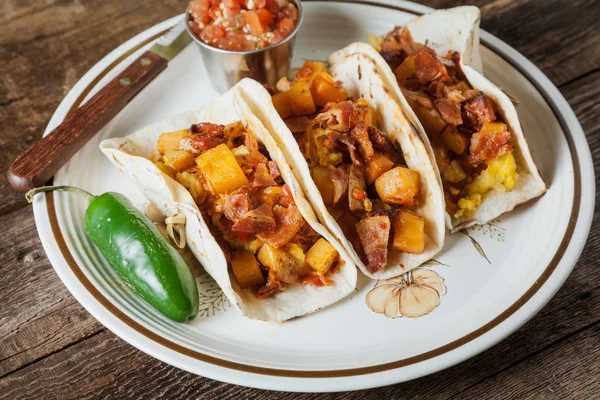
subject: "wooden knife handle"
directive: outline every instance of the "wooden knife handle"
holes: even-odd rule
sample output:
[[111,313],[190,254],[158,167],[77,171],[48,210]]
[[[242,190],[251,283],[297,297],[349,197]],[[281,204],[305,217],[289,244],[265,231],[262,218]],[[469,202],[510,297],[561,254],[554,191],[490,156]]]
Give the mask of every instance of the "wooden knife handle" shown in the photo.
[[25,191],[44,184],[81,148],[106,124],[147,84],[167,66],[166,60],[151,52],[147,51],[83,105],[70,115],[55,129],[51,133],[35,143],[13,162],[8,172],[8,179],[11,185],[18,190]]

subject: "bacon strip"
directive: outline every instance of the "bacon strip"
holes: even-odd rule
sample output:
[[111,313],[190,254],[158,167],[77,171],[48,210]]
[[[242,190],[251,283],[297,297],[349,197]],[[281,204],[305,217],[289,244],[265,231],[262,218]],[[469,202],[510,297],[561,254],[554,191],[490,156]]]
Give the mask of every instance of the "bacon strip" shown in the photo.
[[351,136],[355,139],[358,144],[358,148],[364,162],[369,162],[372,157],[373,157],[374,153],[373,145],[369,139],[369,136],[367,128],[365,124],[361,119],[351,131]]
[[368,261],[367,269],[371,272],[377,272],[386,266],[387,262],[387,249],[391,225],[390,218],[386,215],[377,215],[364,218],[356,225],[356,229]]
[[220,144],[224,143],[224,126],[210,123],[200,123],[191,125],[189,132],[194,135],[191,140],[191,146],[199,151],[206,151]]
[[440,114],[443,120],[449,124],[456,126],[461,125],[463,122],[461,114],[461,108],[459,103],[456,103],[446,99],[441,99],[435,101],[434,105]]
[[351,212],[361,211],[365,209],[364,202],[364,198],[360,199],[356,195],[357,192],[362,193],[361,194],[365,192],[366,184],[364,173],[361,167],[354,165],[352,165],[350,169],[350,174],[349,178],[348,191],[349,208]]
[[507,143],[512,136],[503,123],[504,129],[499,133],[485,129],[482,129],[474,134],[471,138],[469,153],[469,163],[476,165],[483,161],[493,159],[512,151],[512,147]]
[[465,125],[470,126],[478,127],[487,122],[492,122],[496,120],[495,112],[490,102],[482,92],[478,92],[467,104],[463,106],[463,117]]
[[316,117],[314,121],[319,123],[327,128],[341,132],[346,132],[350,130],[352,117],[354,110],[354,105],[349,101],[344,101],[336,104]]
[[226,218],[231,221],[234,222],[241,218],[249,211],[254,208],[258,207],[258,202],[250,192],[247,187],[242,187],[242,188],[226,196],[222,207],[222,211]]
[[254,188],[264,188],[277,185],[269,171],[266,164],[262,163],[259,163],[256,168],[254,174],[252,186]]
[[425,85],[434,80],[444,80],[449,78],[448,72],[445,66],[433,55],[425,48],[416,53],[415,58],[415,74],[421,85]]
[[330,175],[332,182],[334,190],[333,191],[333,204],[336,205],[348,189],[349,182],[349,178],[345,171],[341,168],[336,168],[330,165]]
[[237,220],[231,228],[232,231],[237,232],[251,233],[272,232],[276,229],[276,224],[271,207],[267,204],[264,204],[259,207],[249,211],[241,218]]
[[292,205],[286,208],[278,205],[273,208],[273,212],[276,223],[276,227],[274,231],[270,232],[259,233],[257,236],[266,243],[277,248],[289,243],[298,232],[304,222],[302,215],[296,206]]

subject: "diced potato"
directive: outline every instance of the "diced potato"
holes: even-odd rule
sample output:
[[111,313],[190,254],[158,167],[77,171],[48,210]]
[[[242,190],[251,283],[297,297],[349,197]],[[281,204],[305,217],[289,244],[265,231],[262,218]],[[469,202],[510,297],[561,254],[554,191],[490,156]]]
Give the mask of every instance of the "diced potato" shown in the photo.
[[296,77],[299,81],[301,79],[306,81],[310,84],[312,84],[313,79],[321,73],[327,71],[326,65],[320,61],[313,61],[307,60],[299,70]]
[[336,263],[339,258],[339,254],[337,251],[327,240],[320,238],[309,250],[306,255],[305,261],[312,269],[325,275]]
[[420,189],[420,177],[418,172],[404,167],[398,166],[383,174],[375,181],[375,187],[379,196],[384,202],[412,207],[418,203],[418,197]]
[[298,116],[314,114],[316,112],[316,108],[314,102],[310,89],[310,83],[303,80],[299,80],[291,88],[289,92],[290,100],[290,104],[293,115]]
[[482,133],[488,134],[500,135],[506,132],[507,128],[506,124],[502,122],[484,122],[482,125],[481,129]]
[[312,176],[315,183],[324,201],[325,205],[334,205],[334,188],[331,177],[330,170],[326,167],[318,166],[312,169]]
[[260,250],[257,257],[259,262],[264,266],[270,269],[270,273],[273,273],[275,278],[286,283],[297,283],[298,281],[299,275],[302,270],[302,264],[294,257],[283,249],[274,247],[267,244],[265,244]]
[[398,82],[402,85],[406,79],[414,75],[416,71],[415,64],[415,59],[414,54],[406,58],[400,66],[398,66],[394,72],[396,76]]
[[181,140],[188,137],[188,129],[173,132],[169,132],[161,134],[158,139],[157,146],[159,153],[163,154],[163,155],[169,151],[178,149]]
[[249,183],[233,154],[226,144],[221,144],[203,153],[196,158],[196,163],[212,190],[213,194],[224,194],[229,193]]
[[442,173],[442,177],[444,182],[457,183],[464,181],[467,177],[467,175],[460,164],[459,160],[453,160],[449,165],[449,167]]
[[376,151],[370,161],[366,164],[365,176],[367,184],[370,185],[380,176],[384,173],[390,170],[394,165],[394,163],[382,153]]
[[189,151],[185,150],[168,150],[163,157],[164,162],[171,167],[180,172],[190,168],[194,167],[195,163],[195,154]]
[[464,153],[469,143],[469,138],[464,134],[459,132],[454,126],[448,125],[444,130],[440,138],[443,143],[451,150],[455,153],[459,155]]
[[281,92],[276,94],[272,97],[272,101],[274,106],[278,113],[281,118],[287,118],[291,116],[293,112],[291,107],[290,100],[290,92]]
[[394,223],[394,230],[393,247],[397,250],[404,252],[418,254],[422,253],[424,251],[425,241],[425,236],[424,227],[425,223],[424,218],[417,215],[410,210],[404,209],[398,209]]
[[176,177],[177,172],[171,167],[167,165],[163,162],[159,161],[154,164],[161,170],[161,171],[173,179],[177,178]]
[[190,193],[196,202],[199,204],[203,203],[205,199],[207,194],[202,185],[201,178],[198,174],[190,173],[186,171],[177,173],[176,180],[184,186]]
[[417,102],[407,97],[407,101],[417,116],[428,136],[432,136],[439,135],[443,131],[446,126],[446,122],[442,118],[437,110],[433,108],[429,109],[425,107]]
[[234,276],[241,289],[246,289],[260,284],[264,282],[264,277],[261,269],[253,253],[243,250],[234,252],[231,259],[231,265]]
[[344,89],[336,87],[333,79],[330,74],[324,71],[315,77],[311,85],[311,91],[315,105],[324,106],[329,102],[340,102],[347,99],[347,93]]
[[256,193],[256,197],[261,204],[267,204],[273,207],[277,202],[279,197],[282,193],[282,187],[278,186],[273,186],[264,189]]
[[254,253],[252,254],[256,254],[259,250],[264,244],[265,243],[261,240],[257,238],[254,239],[249,241],[243,242],[243,248],[248,251]]
[[303,248],[299,244],[295,243],[289,243],[282,248],[291,255],[295,259],[300,263],[301,263],[301,267],[298,271],[298,275],[301,276],[305,274],[310,272],[310,268],[305,262],[305,254]]

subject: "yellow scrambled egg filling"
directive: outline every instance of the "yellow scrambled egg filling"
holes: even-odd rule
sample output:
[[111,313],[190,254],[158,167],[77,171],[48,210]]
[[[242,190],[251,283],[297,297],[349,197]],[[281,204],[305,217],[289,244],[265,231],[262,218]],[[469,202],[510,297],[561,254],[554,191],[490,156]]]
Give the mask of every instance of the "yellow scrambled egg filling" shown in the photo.
[[488,162],[486,169],[470,183],[466,186],[467,196],[458,200],[458,204],[459,210],[455,213],[454,217],[459,218],[463,216],[471,216],[481,203],[483,195],[495,188],[505,191],[513,188],[518,178],[516,163],[512,153],[507,153]]

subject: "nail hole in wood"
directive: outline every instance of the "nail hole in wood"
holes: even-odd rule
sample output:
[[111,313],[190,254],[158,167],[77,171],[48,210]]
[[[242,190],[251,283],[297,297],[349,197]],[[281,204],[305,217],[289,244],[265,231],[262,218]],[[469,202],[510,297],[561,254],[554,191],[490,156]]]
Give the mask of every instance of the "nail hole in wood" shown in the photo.
[[141,64],[144,66],[148,66],[152,64],[152,60],[149,58],[145,57],[141,59]]
[[121,78],[119,81],[119,85],[124,86],[126,86],[130,84],[131,82],[129,78]]

